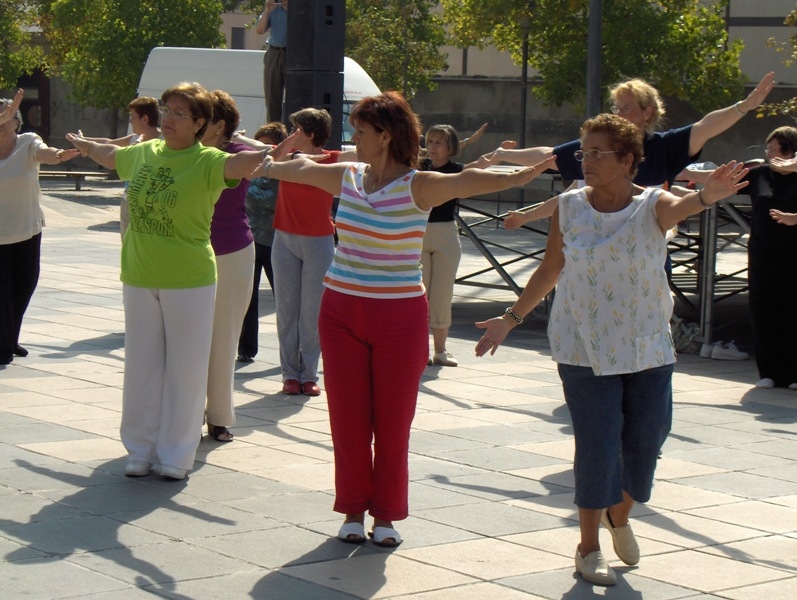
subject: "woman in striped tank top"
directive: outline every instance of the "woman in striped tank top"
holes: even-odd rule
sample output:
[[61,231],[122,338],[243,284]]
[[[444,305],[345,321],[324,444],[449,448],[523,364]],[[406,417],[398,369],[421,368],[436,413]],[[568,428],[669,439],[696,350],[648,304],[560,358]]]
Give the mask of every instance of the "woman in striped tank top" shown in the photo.
[[421,124],[405,99],[395,91],[362,100],[351,113],[358,163],[318,164],[301,155],[290,161],[276,162],[268,158],[253,175],[294,182],[308,182],[341,198],[335,222],[339,241],[332,264],[325,277],[319,327],[336,469],[334,510],[347,515],[337,537],[348,543],[365,542],[364,518],[367,510],[374,520],[371,536],[376,544],[393,548],[403,541],[392,522],[408,517],[408,460],[410,427],[414,416],[420,379],[428,359],[428,307],[420,269],[420,254],[429,211],[452,198],[490,193],[526,184],[553,164],[553,158],[510,175],[472,168],[456,174],[417,171]]

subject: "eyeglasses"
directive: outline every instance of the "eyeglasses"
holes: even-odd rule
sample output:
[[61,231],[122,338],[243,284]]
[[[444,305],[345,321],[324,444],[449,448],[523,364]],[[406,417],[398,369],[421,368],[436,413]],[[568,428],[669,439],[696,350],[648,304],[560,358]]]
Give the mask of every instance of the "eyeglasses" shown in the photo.
[[593,161],[600,160],[603,156],[605,154],[619,153],[619,151],[603,151],[595,149],[591,149],[586,151],[580,150],[575,151],[574,154],[575,159],[579,162],[582,162],[585,158]]
[[162,106],[158,109],[162,119],[168,118],[172,118],[176,120],[182,120],[192,118],[194,118],[193,115],[181,113],[181,112],[174,111],[167,106]]
[[611,112],[616,115],[628,114],[635,110],[635,106],[631,105],[625,105],[621,106],[613,105],[611,108]]

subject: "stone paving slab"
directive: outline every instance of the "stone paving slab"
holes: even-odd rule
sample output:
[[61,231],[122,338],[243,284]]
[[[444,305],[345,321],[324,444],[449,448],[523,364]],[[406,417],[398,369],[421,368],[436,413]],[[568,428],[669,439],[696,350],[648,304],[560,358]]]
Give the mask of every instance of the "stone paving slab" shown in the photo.
[[[124,478],[125,452],[119,440],[124,347],[121,287],[118,278],[118,183],[98,182],[77,193],[53,182],[43,203],[49,227],[44,232],[41,281],[23,326],[22,341],[31,354],[0,370],[0,571],[4,598],[123,600],[143,598],[245,598],[285,600],[377,598],[427,600],[450,598],[488,600],[612,598],[626,600],[673,599],[792,600],[797,584],[797,391],[751,389],[757,377],[753,361],[724,362],[680,356],[674,379],[674,425],[660,461],[652,500],[632,513],[644,557],[637,567],[627,568],[614,557],[609,536],[602,531],[605,553],[620,576],[616,588],[595,588],[574,575],[572,562],[578,535],[577,512],[572,502],[572,433],[555,366],[551,361],[542,317],[534,316],[494,356],[477,359],[472,350],[479,333],[472,324],[499,313],[513,296],[503,289],[457,286],[449,348],[461,362],[458,368],[428,367],[422,380],[411,446],[410,518],[398,524],[406,542],[397,550],[343,544],[333,538],[341,519],[333,511],[333,465],[325,398],[287,397],[281,394],[273,299],[267,287],[261,289],[261,339],[257,362],[236,368],[236,442],[222,446],[206,437],[200,445],[194,471],[183,482]],[[484,259],[464,240],[463,272],[484,266]],[[489,234],[519,244],[539,244],[523,233],[495,231]],[[722,255],[727,264],[745,260],[742,252]]]

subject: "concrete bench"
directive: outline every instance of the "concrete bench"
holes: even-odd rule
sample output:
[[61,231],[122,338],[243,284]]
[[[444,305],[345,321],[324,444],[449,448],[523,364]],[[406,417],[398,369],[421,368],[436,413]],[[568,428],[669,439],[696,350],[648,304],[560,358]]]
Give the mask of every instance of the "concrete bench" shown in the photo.
[[80,192],[82,184],[87,178],[108,179],[108,172],[92,171],[67,171],[45,170],[41,170],[39,174],[39,180],[46,179],[59,179],[70,178],[74,180],[75,184],[75,190]]

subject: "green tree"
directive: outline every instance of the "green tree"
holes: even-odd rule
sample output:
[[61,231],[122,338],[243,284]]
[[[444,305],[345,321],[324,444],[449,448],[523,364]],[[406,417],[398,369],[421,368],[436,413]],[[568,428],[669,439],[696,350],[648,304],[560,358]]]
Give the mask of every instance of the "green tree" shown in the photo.
[[41,47],[36,44],[31,33],[31,27],[35,22],[35,14],[26,3],[10,0],[0,0],[0,88],[10,89],[16,87],[18,78],[25,74],[31,74],[36,67],[40,66],[42,58]]
[[[779,102],[767,103],[763,104],[759,107],[757,117],[781,115],[787,115],[796,120],[797,120],[797,97],[793,97]],[[769,39],[767,44],[778,52],[786,55],[783,62],[788,67],[792,67],[797,61],[797,33],[789,36],[788,42],[779,42],[773,38]],[[797,27],[797,7],[784,19],[784,24],[790,27]]]
[[222,4],[217,0],[39,0],[42,27],[50,44],[49,73],[61,76],[72,88],[72,98],[78,103],[98,108],[121,109],[135,96],[139,78],[150,51],[157,46],[205,47],[224,47],[224,37],[220,32]]
[[432,11],[438,3],[434,0],[346,0],[347,13],[345,50],[347,55],[355,60],[370,74],[381,89],[401,91],[407,98],[413,97],[419,87],[424,86],[431,89],[435,87],[432,77],[438,72],[447,68],[446,56],[438,49],[446,43],[446,34],[440,16]]
[[[698,0],[604,0],[602,18],[602,89],[625,78],[638,77],[648,80],[663,93],[682,99],[701,112],[728,105],[741,94],[744,80],[739,67],[739,55],[744,45],[739,41],[729,42],[723,17],[727,0],[708,5]],[[523,38],[527,30],[529,42],[529,65],[539,72],[542,81],[533,90],[544,102],[559,106],[568,101],[581,108],[585,103],[589,0],[441,0],[445,20],[457,45],[461,47],[494,45],[500,50],[510,52],[516,62],[520,63]]]

